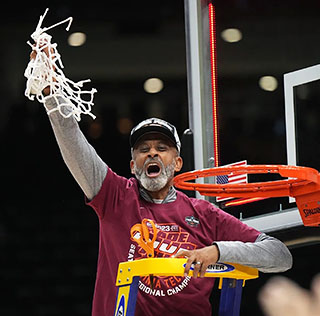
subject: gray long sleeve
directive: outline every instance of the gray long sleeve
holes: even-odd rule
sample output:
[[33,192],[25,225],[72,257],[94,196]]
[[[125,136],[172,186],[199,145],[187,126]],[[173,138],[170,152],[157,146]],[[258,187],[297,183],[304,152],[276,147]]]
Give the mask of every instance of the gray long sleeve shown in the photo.
[[219,249],[220,253],[219,261],[224,262],[230,262],[237,263],[256,268],[260,271],[269,273],[272,272],[282,272],[292,268],[292,255],[286,246],[279,240],[263,233],[262,232],[254,243],[246,243],[238,241],[223,241],[215,242]]
[[[108,167],[97,154],[94,148],[90,145],[81,131],[77,122],[73,117],[64,118],[58,111],[50,113],[49,117],[52,127],[64,161],[75,179],[80,186],[87,198],[90,200],[98,193],[105,177],[107,173]],[[56,100],[53,98],[49,98],[46,102],[47,109],[51,109],[57,106]],[[68,111],[68,107],[63,107],[63,111]]]

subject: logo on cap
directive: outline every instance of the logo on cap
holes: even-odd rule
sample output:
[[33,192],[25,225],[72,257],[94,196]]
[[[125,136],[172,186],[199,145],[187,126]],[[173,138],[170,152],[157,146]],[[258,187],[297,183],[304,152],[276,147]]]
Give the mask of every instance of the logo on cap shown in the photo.
[[180,149],[181,145],[179,137],[175,127],[171,124],[161,119],[157,118],[150,118],[141,122],[136,126],[132,129],[130,136],[130,144],[132,148],[133,148],[138,139],[142,137],[144,134],[149,133],[155,132],[163,134],[169,138],[174,144],[180,153]]

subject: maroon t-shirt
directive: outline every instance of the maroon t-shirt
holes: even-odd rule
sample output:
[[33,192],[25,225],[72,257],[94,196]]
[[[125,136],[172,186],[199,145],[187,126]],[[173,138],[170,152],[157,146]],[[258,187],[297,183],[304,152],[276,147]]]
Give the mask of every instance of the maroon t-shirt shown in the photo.
[[[176,200],[170,203],[158,204],[147,202],[140,195],[137,180],[133,178],[129,179],[118,176],[109,168],[101,189],[94,199],[88,203],[96,212],[99,218],[100,227],[99,242],[99,253],[92,316],[110,316],[114,314],[117,290],[115,284],[118,265],[121,262],[145,257],[145,253],[130,236],[130,230],[133,225],[141,222],[143,218],[153,219],[160,231],[154,244],[156,257],[170,257],[181,249],[195,249],[211,245],[214,241],[233,241],[254,242],[260,233],[254,229],[249,227],[234,217],[217,208],[207,201],[190,198],[178,191]],[[139,290],[135,315],[142,316],[166,315],[164,316],[189,315],[207,316],[212,314],[209,298],[214,282],[214,278],[168,277],[155,277],[152,291],[148,277],[142,277],[139,282]]]

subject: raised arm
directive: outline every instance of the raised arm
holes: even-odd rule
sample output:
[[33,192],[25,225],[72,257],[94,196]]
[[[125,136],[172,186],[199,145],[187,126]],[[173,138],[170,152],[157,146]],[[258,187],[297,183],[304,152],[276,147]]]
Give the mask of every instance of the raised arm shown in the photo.
[[[61,107],[59,111],[51,111],[61,103],[68,104],[62,97],[49,97],[50,91],[50,86],[49,85],[42,90],[42,94],[46,96],[45,106],[48,113],[50,112],[49,118],[58,144],[63,158],[73,176],[80,186],[87,198],[90,200],[99,192],[107,172],[108,167],[97,154],[94,148],[90,145],[81,131],[77,122],[73,115],[67,115],[72,110],[71,107],[65,106]],[[31,51],[30,59],[35,59],[37,55],[36,49]],[[48,46],[43,46],[43,51],[48,57],[50,56]],[[52,65],[53,72],[57,70],[52,63]],[[61,115],[60,111],[62,111],[65,116]],[[55,81],[54,76],[51,80]],[[51,48],[52,53],[53,48]]]
[[[53,130],[63,158],[73,176],[80,186],[87,198],[90,200],[98,193],[105,177],[107,173],[108,167],[97,154],[94,148],[90,145],[80,129],[77,121],[72,117],[65,118],[57,111],[50,113],[49,117]],[[46,103],[46,106],[49,110],[57,106],[57,104],[54,98],[50,98]],[[64,107],[63,110],[68,111],[68,107]]]

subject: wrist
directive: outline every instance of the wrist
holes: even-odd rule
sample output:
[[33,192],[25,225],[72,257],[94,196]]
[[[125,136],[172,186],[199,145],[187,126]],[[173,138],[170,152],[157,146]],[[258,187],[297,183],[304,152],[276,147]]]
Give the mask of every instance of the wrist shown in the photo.
[[220,258],[220,251],[217,243],[215,242],[211,244],[213,245],[211,246],[214,246],[216,248],[217,254],[217,262]]

